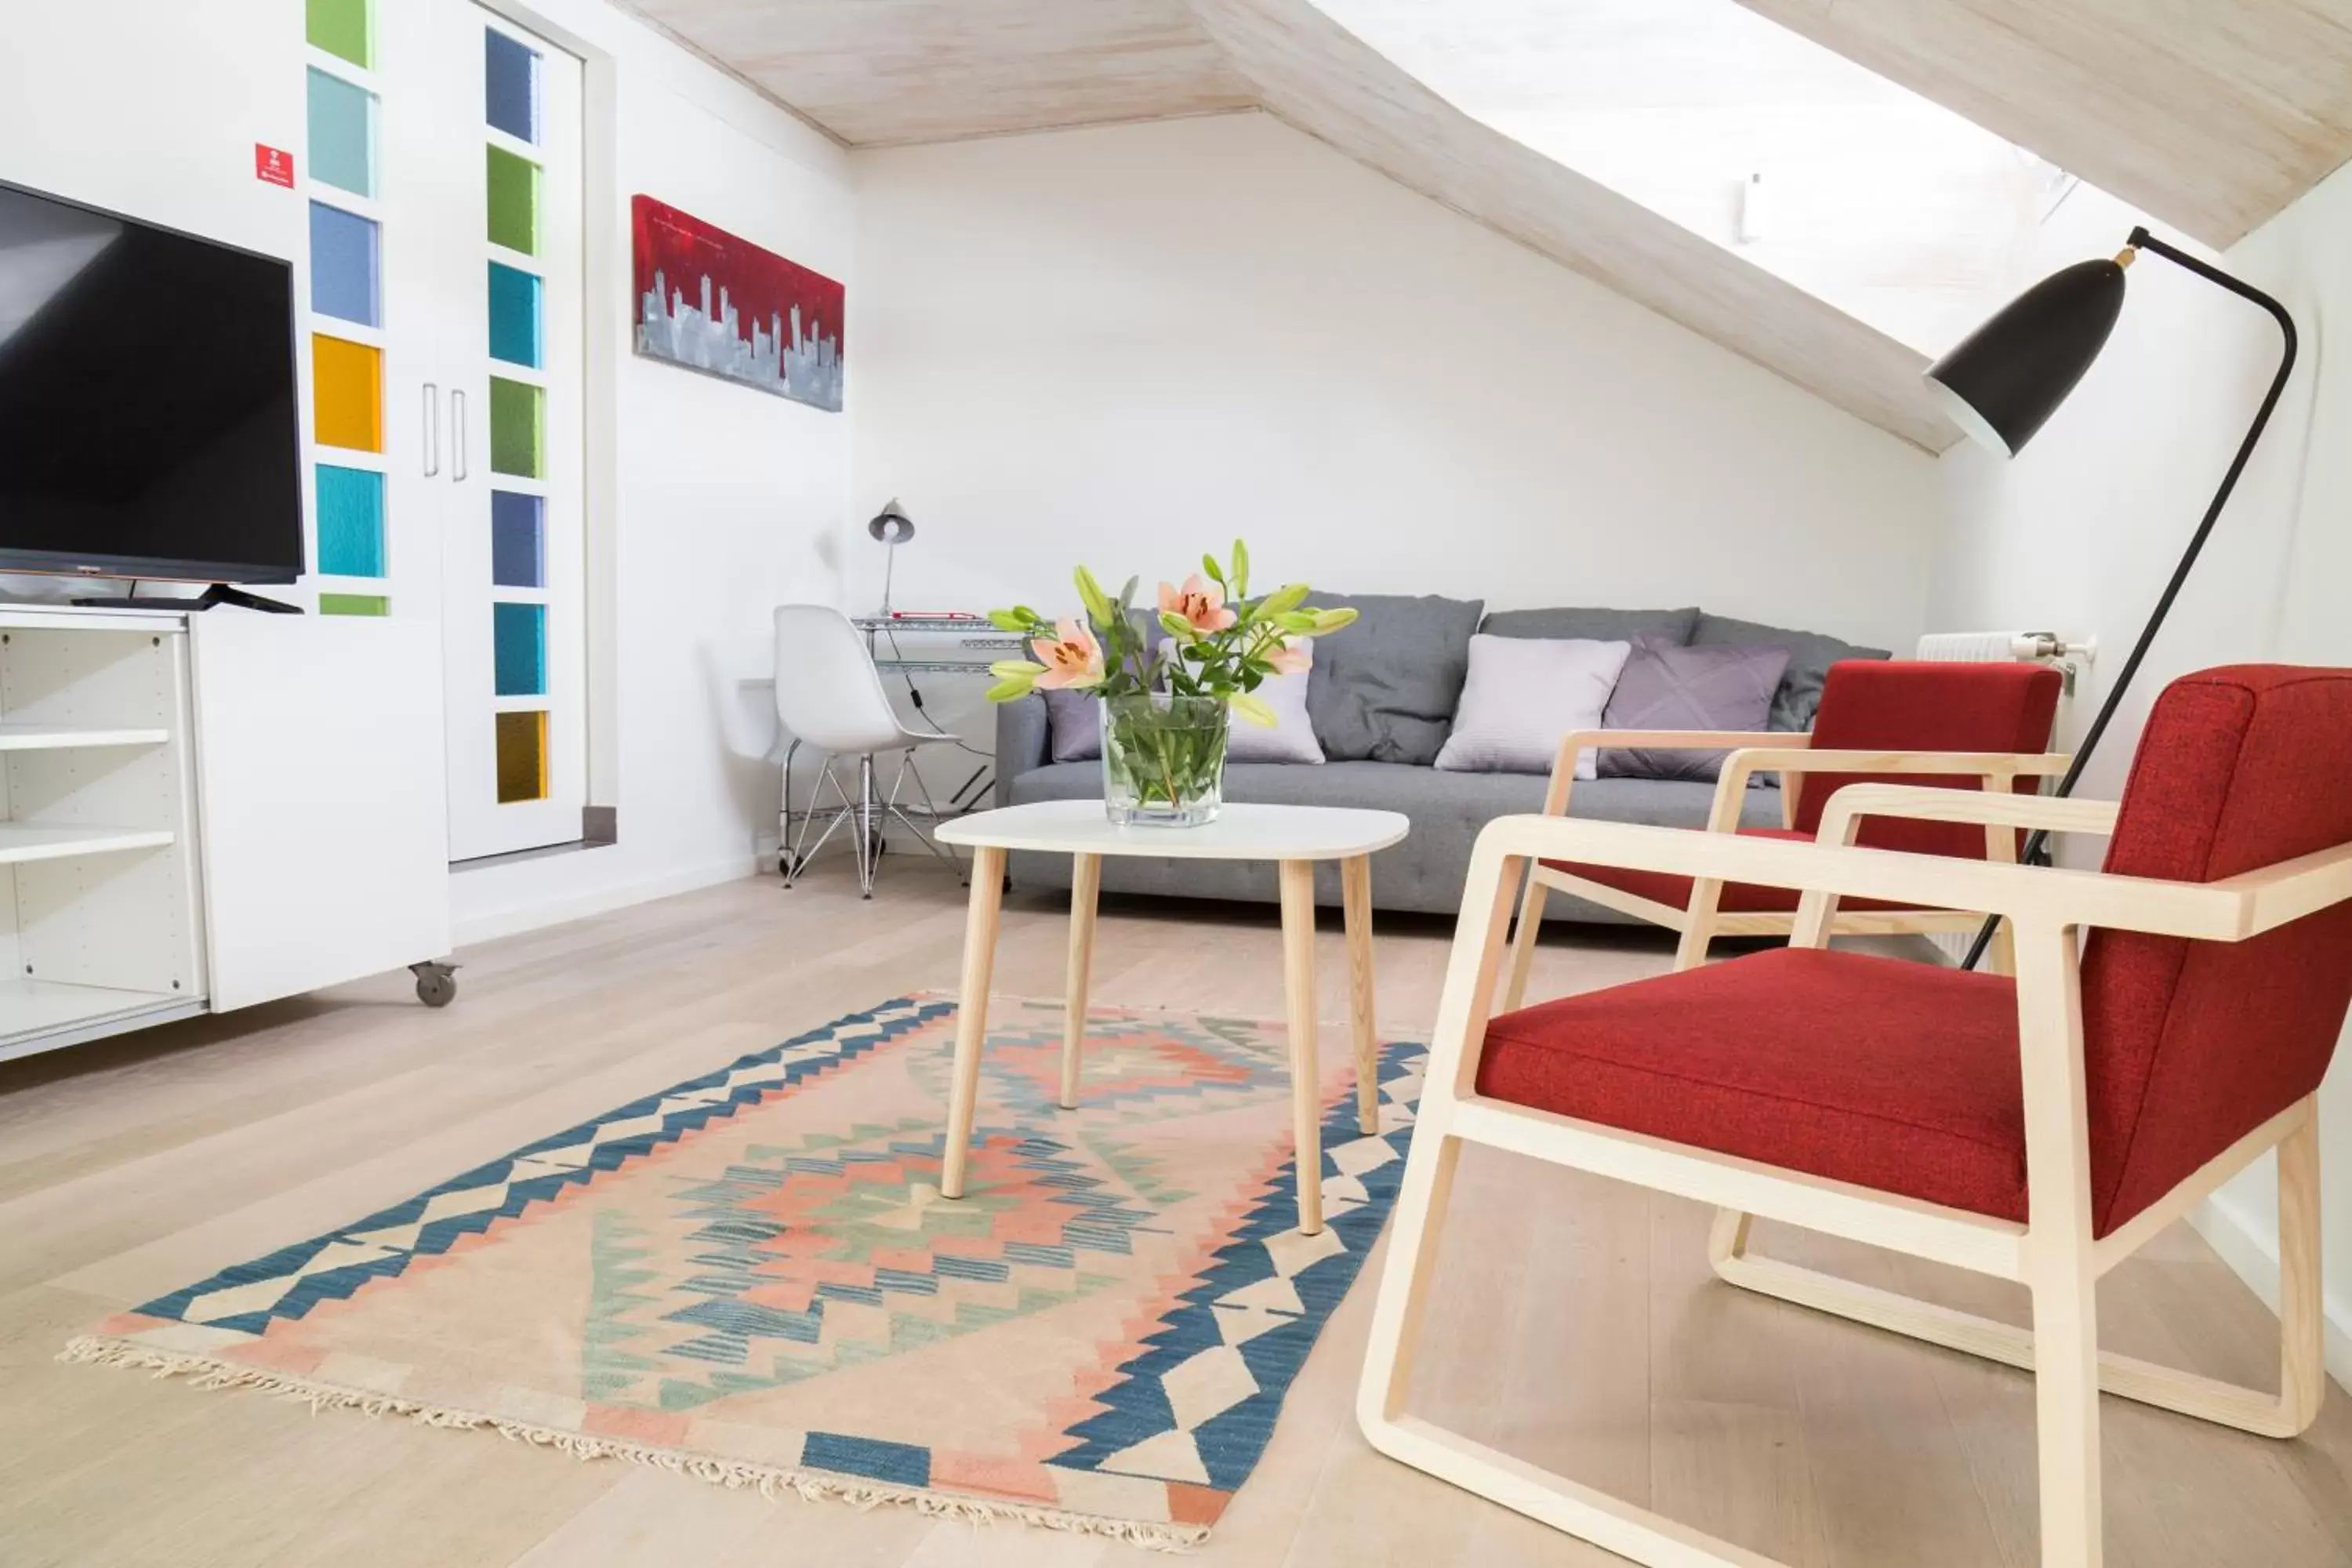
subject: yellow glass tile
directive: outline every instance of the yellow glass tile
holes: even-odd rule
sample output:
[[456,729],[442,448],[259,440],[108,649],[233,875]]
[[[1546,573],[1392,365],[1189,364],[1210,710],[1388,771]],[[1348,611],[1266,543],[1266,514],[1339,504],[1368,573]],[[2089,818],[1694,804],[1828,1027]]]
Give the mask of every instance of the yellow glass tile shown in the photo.
[[320,445],[373,452],[383,450],[382,353],[378,348],[320,333],[313,336],[314,439]]
[[543,710],[511,710],[494,714],[496,744],[495,778],[498,803],[508,804],[545,799],[549,794],[547,758],[547,713]]

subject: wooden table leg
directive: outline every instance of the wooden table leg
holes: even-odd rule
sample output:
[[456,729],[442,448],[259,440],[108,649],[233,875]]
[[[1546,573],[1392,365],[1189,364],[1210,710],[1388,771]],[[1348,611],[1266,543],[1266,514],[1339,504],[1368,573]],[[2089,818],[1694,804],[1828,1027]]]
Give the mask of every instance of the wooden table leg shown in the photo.
[[1059,1102],[1063,1109],[1074,1109],[1077,1106],[1082,1047],[1088,1000],[1089,980],[1101,871],[1101,856],[1080,852],[1074,856],[1067,974],[1066,984],[1066,1010]]
[[1314,866],[1311,861],[1282,860],[1278,867],[1291,1068],[1299,1229],[1302,1234],[1314,1235],[1322,1229],[1319,1125],[1319,1071],[1318,1067]]
[[949,1123],[940,1191],[948,1198],[962,1197],[969,1147],[972,1132],[1006,861],[1006,850],[1000,847],[982,846],[975,848],[960,990]]
[[1368,1136],[1379,1132],[1379,1049],[1375,1015],[1375,984],[1371,925],[1372,916],[1370,857],[1351,857],[1341,862],[1344,920],[1351,981],[1351,1016],[1356,1067],[1360,1131]]

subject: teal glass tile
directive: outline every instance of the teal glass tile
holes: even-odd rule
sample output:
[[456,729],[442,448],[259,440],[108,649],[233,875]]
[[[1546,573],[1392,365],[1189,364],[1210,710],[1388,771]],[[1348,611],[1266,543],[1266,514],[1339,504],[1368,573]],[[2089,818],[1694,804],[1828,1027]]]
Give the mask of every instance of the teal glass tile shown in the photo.
[[496,359],[535,369],[542,367],[542,280],[536,275],[493,261],[488,263],[489,353]]
[[516,39],[492,28],[485,28],[486,121],[492,127],[530,143],[539,142],[539,54]]
[[545,500],[541,497],[494,489],[491,496],[492,576],[494,585],[504,587],[541,588],[545,586],[544,521]]
[[314,180],[363,195],[374,195],[375,96],[366,90],[313,67],[309,69],[308,119],[310,173]]
[[385,574],[385,493],[383,474],[322,463],[316,467],[318,571],[330,576],[380,577]]
[[536,604],[499,602],[494,604],[493,650],[495,693],[499,696],[544,695],[546,689],[545,606]]
[[315,201],[310,209],[311,310],[317,313],[374,327],[382,325],[379,229],[375,222]]

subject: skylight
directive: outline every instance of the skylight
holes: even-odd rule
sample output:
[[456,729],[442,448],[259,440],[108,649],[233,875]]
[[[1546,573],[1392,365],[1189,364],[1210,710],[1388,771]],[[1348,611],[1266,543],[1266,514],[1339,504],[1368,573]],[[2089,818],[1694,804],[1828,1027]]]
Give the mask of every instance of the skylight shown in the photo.
[[2074,182],[2053,165],[1934,103],[1729,0],[1316,0],[1336,21],[1473,118],[1734,252],[1924,353],[1939,353],[2028,281],[2033,230]]

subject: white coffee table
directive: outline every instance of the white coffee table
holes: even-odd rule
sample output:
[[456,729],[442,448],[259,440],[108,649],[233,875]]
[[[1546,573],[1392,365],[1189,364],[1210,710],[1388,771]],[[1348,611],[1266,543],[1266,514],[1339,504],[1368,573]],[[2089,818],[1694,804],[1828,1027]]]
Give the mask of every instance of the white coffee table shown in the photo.
[[1275,861],[1278,867],[1301,1232],[1322,1229],[1315,965],[1315,862],[1339,861],[1349,959],[1360,1128],[1367,1134],[1378,1131],[1377,1050],[1373,1008],[1370,856],[1406,837],[1410,819],[1389,811],[1228,803],[1214,822],[1190,828],[1114,826],[1097,799],[1034,803],[957,818],[939,826],[939,839],[974,850],[942,1191],[949,1199],[963,1195],[1007,853],[1016,848],[1073,857],[1072,910],[1060,1104],[1076,1106],[1102,857],[1114,856]]

